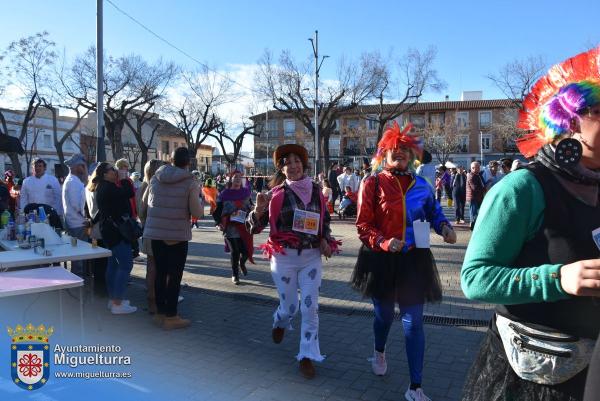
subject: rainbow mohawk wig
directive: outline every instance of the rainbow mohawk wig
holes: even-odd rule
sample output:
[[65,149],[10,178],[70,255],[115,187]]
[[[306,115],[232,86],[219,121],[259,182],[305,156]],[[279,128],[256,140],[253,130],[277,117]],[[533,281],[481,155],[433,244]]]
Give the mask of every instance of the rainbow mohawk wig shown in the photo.
[[388,150],[389,150],[401,147],[412,149],[418,159],[422,158],[423,148],[423,140],[417,135],[410,135],[409,132],[414,126],[410,123],[401,130],[396,121],[393,121],[392,125],[387,128],[377,146],[377,150],[372,160],[372,167],[375,171],[380,168]]
[[547,74],[536,82],[523,102],[523,108],[520,113],[517,127],[531,132],[516,140],[519,150],[525,157],[533,157],[541,147],[552,142],[561,136],[570,132],[571,121],[587,108],[600,103],[600,47],[586,52],[578,55],[552,67]]

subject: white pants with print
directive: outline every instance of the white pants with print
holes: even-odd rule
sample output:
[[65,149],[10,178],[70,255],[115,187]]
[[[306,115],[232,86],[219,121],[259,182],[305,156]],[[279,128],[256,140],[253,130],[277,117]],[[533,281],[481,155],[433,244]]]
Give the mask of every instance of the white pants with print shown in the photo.
[[[300,308],[302,317],[300,343],[300,347],[297,360],[305,358],[321,362],[324,358],[320,352],[318,336],[319,321],[318,314],[318,299],[322,275],[322,266],[320,249],[304,249],[299,256],[297,250],[285,248],[286,255],[278,254],[271,256],[271,273],[279,294],[280,304],[274,314],[274,322],[273,327],[291,329],[291,321]],[[298,287],[300,291],[300,300],[298,296]]]

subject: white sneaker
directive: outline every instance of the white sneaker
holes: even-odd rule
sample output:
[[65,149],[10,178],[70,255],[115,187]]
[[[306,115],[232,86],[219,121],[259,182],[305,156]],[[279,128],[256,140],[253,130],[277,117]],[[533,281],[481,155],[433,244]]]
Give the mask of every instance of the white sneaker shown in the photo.
[[127,303],[122,302],[121,305],[113,305],[111,308],[111,313],[114,314],[129,314],[133,313],[137,311],[137,307],[131,305]]
[[406,400],[411,401],[431,401],[431,399],[425,395],[422,389],[420,388],[415,389],[417,390],[411,390],[409,386],[409,389],[406,391],[405,396]]
[[[110,311],[113,305],[112,300],[109,299],[107,305],[107,309]],[[122,300],[121,303],[129,305],[130,303],[130,301],[128,300]]]
[[385,352],[379,352],[376,350],[374,350],[373,358],[371,359],[372,369],[374,374],[380,376],[382,376],[386,374],[387,370],[387,363],[385,357]]

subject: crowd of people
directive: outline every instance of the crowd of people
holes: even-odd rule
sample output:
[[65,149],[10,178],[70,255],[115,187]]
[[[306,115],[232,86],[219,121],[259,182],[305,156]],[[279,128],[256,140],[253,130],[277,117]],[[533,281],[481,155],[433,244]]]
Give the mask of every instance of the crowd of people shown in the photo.
[[[485,168],[473,160],[467,173],[462,166],[433,166],[421,139],[410,124],[403,128],[394,123],[385,130],[372,161],[366,160],[361,171],[333,163],[328,171],[311,178],[307,149],[297,144],[280,145],[273,154],[275,173],[266,183],[265,177],[246,178],[237,170],[214,178],[190,169],[190,154],[186,147],[174,150],[170,163],[152,159],[144,166],[143,182],[124,159],[94,165],[89,179],[87,161],[79,154],[64,162],[70,170],[62,185],[47,172],[43,159],[32,161],[32,176],[18,181],[9,170],[0,186],[0,207],[17,214],[42,204],[71,237],[95,241],[113,253],[106,261],[94,261],[92,270],[97,287],[106,289],[109,311],[116,315],[134,313],[138,309],[127,300],[127,285],[136,254],[146,253],[148,309],[157,325],[167,330],[186,328],[191,322],[178,314],[179,291],[193,229],[204,216],[204,205],[209,206],[215,227],[222,232],[226,251],[230,253],[232,281],[237,286],[248,273],[247,262],[255,263],[253,236],[268,228],[268,241],[258,247],[268,259],[279,302],[272,319],[271,338],[278,345],[291,330],[294,317],[301,312],[297,359],[301,375],[311,379],[317,374],[314,363],[323,361],[319,338],[319,298],[322,282],[323,259],[339,254],[341,243],[334,236],[330,215],[355,215],[360,247],[350,281],[353,288],[372,301],[374,314],[372,372],[380,377],[387,373],[386,344],[398,304],[404,332],[410,382],[404,397],[410,401],[430,401],[422,388],[425,347],[423,312],[425,303],[441,301],[443,295],[435,260],[427,242],[431,227],[446,243],[454,244],[458,238],[440,203],[444,194],[456,211],[454,224],[463,224],[465,204],[469,204],[471,236],[461,273],[461,285],[466,297],[498,305],[465,385],[463,400],[585,400],[597,400],[600,395],[595,373],[599,371],[600,293],[600,56],[598,48],[556,66],[532,88],[519,119],[519,127],[530,132],[516,143],[530,164],[510,159],[489,162]],[[85,275],[83,263],[72,263],[72,272]]]

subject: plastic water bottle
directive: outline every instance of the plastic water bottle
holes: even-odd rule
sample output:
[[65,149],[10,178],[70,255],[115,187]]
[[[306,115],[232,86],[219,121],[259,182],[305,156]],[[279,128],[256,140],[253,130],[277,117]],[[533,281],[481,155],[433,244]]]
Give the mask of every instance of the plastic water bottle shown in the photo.
[[4,210],[0,218],[0,226],[3,228],[7,226],[9,222],[11,215],[10,217],[10,213],[8,210]]
[[24,240],[27,241],[28,241],[30,236],[31,236],[31,225],[34,221],[34,217],[30,214],[29,219],[25,222],[24,235]]
[[7,239],[10,241],[14,241],[16,240],[16,236],[15,223],[11,216],[8,225],[8,235]]
[[45,210],[43,206],[40,206],[38,210],[39,210],[38,214],[39,218],[39,222],[44,223],[48,223],[47,218],[47,214],[46,216]]
[[16,238],[17,240],[20,236],[22,241],[23,239],[25,228],[25,222],[26,218],[25,217],[22,213],[17,214],[16,227]]

